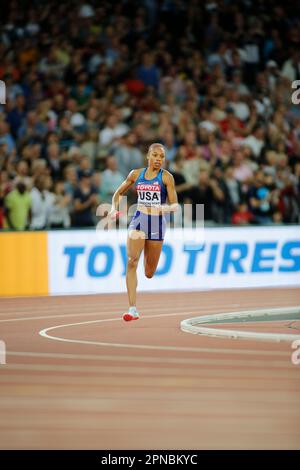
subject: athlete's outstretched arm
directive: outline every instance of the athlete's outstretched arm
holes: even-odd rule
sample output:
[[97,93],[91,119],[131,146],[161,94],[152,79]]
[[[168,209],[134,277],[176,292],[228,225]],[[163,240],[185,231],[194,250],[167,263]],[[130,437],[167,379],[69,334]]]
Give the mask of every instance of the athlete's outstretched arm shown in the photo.
[[115,192],[112,198],[112,205],[110,213],[111,214],[118,210],[121,198],[124,193],[131,187],[132,187],[137,177],[138,171],[139,170],[132,170],[129,174],[126,179],[118,188]]

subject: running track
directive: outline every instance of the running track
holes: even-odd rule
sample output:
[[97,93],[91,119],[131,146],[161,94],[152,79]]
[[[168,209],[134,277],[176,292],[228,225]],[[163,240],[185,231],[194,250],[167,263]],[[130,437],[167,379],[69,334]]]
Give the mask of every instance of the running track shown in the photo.
[[[126,305],[125,294],[113,295],[0,299],[0,338],[7,343],[7,364],[0,367],[0,448],[5,449],[228,449],[240,448],[249,449],[300,449],[300,367],[291,363],[292,350],[289,343],[271,343],[211,338],[183,333],[179,327],[181,320],[203,314],[271,307],[292,306],[300,305],[300,291],[296,289],[248,289],[231,291],[139,294],[139,309],[144,318],[127,324],[120,319]],[[256,324],[256,331],[279,331],[294,333],[290,321]],[[42,329],[67,325],[47,332],[65,341],[44,338],[38,334]],[[254,329],[248,326],[235,324],[235,327]],[[292,326],[299,331],[299,321]]]

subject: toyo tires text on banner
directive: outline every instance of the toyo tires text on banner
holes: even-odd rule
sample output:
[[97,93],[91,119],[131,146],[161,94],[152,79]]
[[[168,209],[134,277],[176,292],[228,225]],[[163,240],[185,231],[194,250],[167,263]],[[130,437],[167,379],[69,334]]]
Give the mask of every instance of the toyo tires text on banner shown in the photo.
[[[204,232],[203,242],[194,241],[193,230],[186,231],[185,236],[176,236],[176,230],[167,233],[158,269],[154,277],[150,280],[143,275],[143,254],[139,264],[139,283],[138,287],[140,291],[159,290],[176,290],[276,286],[300,286],[300,226],[284,227],[206,228]],[[96,232],[97,231],[61,231],[48,233],[48,288],[50,294],[125,292],[126,252],[127,231]]]

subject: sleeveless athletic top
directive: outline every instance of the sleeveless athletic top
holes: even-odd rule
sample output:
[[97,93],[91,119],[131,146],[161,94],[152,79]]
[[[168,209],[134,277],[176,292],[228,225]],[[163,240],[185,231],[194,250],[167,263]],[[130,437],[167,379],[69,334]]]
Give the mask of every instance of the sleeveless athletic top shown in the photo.
[[162,178],[163,173],[163,169],[161,169],[156,177],[150,180],[145,179],[145,173],[148,168],[144,168],[138,177],[135,183],[135,187],[137,191],[138,201],[137,200],[138,205],[142,205],[148,207],[153,207],[158,206],[165,203],[167,195],[167,190]]

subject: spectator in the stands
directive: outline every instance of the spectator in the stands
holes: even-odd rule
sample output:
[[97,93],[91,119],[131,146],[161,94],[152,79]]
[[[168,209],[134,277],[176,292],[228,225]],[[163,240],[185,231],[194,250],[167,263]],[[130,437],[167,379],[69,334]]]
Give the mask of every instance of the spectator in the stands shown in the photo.
[[31,191],[31,202],[32,200],[31,209],[32,214],[31,219],[30,228],[36,230],[43,230],[47,228],[48,222],[48,216],[50,209],[52,205],[53,199],[48,189],[51,184],[49,184],[48,177],[44,175],[42,175],[35,178],[34,185]]
[[14,230],[24,230],[28,227],[29,221],[30,212],[31,204],[31,198],[30,194],[25,185],[22,181],[18,181],[16,185],[15,189],[8,193],[4,200],[5,206],[5,211],[7,224],[9,229]]
[[124,176],[122,174],[118,169],[117,161],[114,156],[108,156],[106,160],[106,169],[102,173],[101,177],[100,192],[100,197],[102,202],[111,203],[112,197],[116,190],[121,185],[124,180]]
[[70,226],[70,222],[69,205],[71,201],[71,195],[67,193],[64,188],[64,180],[57,180],[54,184],[54,191],[52,194],[52,204],[49,211],[48,220],[49,228],[67,228]]
[[72,221],[72,227],[88,227],[95,226],[95,222],[96,208],[99,203],[98,190],[92,185],[91,180],[91,172],[87,171],[81,173],[80,178],[79,184],[78,188],[74,190],[74,209]]

